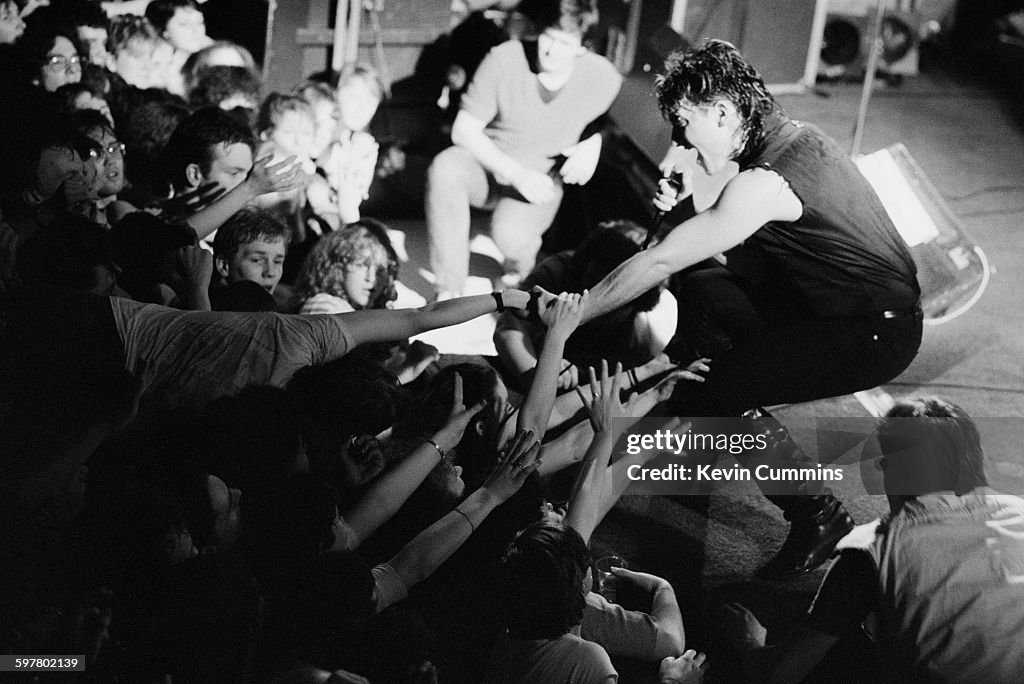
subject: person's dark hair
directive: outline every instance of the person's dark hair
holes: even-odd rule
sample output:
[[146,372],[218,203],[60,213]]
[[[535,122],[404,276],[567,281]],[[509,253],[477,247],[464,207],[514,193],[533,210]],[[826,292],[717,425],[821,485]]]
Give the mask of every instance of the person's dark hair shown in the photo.
[[[298,413],[292,398],[284,389],[268,386],[254,386],[244,389],[236,395],[215,399],[203,410],[198,432],[203,461],[210,471],[226,481],[237,484],[249,498],[279,489],[288,478],[296,472],[301,446],[301,433]],[[257,285],[259,291],[270,296]]]
[[142,205],[148,204],[154,196],[167,196],[161,165],[163,151],[178,125],[189,116],[187,108],[173,101],[154,101],[139,105],[131,110],[127,123],[120,132],[120,139],[126,144],[126,172],[133,186],[149,197],[143,197]]
[[[640,251],[646,232],[632,220],[614,220],[600,223],[575,250],[572,259],[574,268],[581,278],[580,286],[585,289],[592,288],[617,267]],[[658,303],[661,287],[657,285],[630,302],[629,307],[634,312],[650,311]]]
[[103,65],[89,64],[84,65],[80,82],[83,85],[87,86],[92,94],[96,97],[102,98],[105,100],[111,97],[111,83],[110,78]]
[[[498,374],[489,364],[476,362],[466,362],[447,366],[442,369],[432,378],[422,393],[413,400],[414,410],[407,411],[395,428],[395,435],[409,439],[422,439],[428,437],[446,424],[450,413],[454,390],[455,374],[461,375],[463,386],[463,404],[470,407],[482,399],[490,399],[498,381]],[[483,412],[471,421],[455,451],[457,463],[464,468],[463,477],[468,489],[476,489],[493,469],[497,456],[495,441],[497,426],[486,421]],[[484,420],[484,434],[478,434],[475,423]]]
[[707,105],[719,99],[726,99],[736,107],[743,124],[744,141],[735,158],[741,165],[763,145],[765,123],[772,114],[781,112],[781,108],[769,92],[757,70],[747,62],[733,44],[720,40],[709,40],[699,47],[673,53],[666,62],[665,72],[656,78],[655,91],[663,117],[677,128],[681,128],[678,116],[678,107],[683,101],[695,105]]
[[201,11],[195,0],[153,0],[146,5],[145,14],[145,18],[151,23],[158,33],[163,33],[166,29],[167,24],[178,10],[182,8],[189,8]]
[[269,210],[256,208],[243,208],[231,216],[218,230],[212,246],[214,255],[229,259],[233,258],[242,246],[258,241],[271,242],[282,239],[287,247],[291,239],[291,229],[277,217],[275,213]]
[[37,175],[39,162],[44,152],[49,149],[58,149],[65,150],[70,154],[77,154],[84,160],[89,160],[92,154],[100,154],[100,145],[87,136],[76,131],[66,119],[60,119],[50,125],[43,125],[37,136],[28,141],[24,156],[20,160],[24,165],[19,171],[20,190],[29,190],[23,197],[23,201],[32,204],[49,199],[49,197],[36,197],[38,180]]
[[886,414],[877,431],[878,443],[887,459],[898,458],[900,451],[910,448],[927,450],[930,467],[934,468],[945,488],[961,494],[974,488],[988,484],[984,469],[984,455],[977,426],[971,416],[959,406],[945,399],[932,396],[917,396],[900,399]]
[[396,434],[413,438],[427,436],[439,430],[449,419],[454,390],[455,374],[461,375],[463,386],[463,404],[470,407],[481,399],[490,397],[498,378],[496,371],[488,364],[480,362],[465,362],[446,366],[438,371],[423,390],[413,401],[417,409],[406,414],[396,427]]
[[[80,82],[75,83],[67,83],[57,88],[54,92],[54,96],[62,116],[67,117],[72,115],[76,112],[81,111],[76,107],[75,103],[79,95],[83,93],[89,93],[90,95],[97,96],[97,94],[90,84]],[[107,127],[111,126],[107,121]],[[103,116],[98,112],[94,112],[97,114]]]
[[208,106],[220,106],[221,103],[239,94],[251,100],[253,109],[260,102],[261,81],[257,75],[245,67],[229,66],[212,66],[202,70],[188,93],[189,105],[194,108],[200,108]]
[[141,211],[128,214],[110,230],[116,264],[122,269],[119,279],[120,285],[138,301],[160,302],[159,286],[163,284],[170,285],[176,281],[176,253],[181,248],[195,244],[197,240],[194,230],[185,223],[170,223],[147,212]]
[[92,0],[72,0],[62,3],[61,10],[67,16],[69,24],[75,27],[82,26],[109,30],[110,20],[100,3]]
[[309,556],[323,553],[331,548],[335,541],[333,523],[341,508],[341,500],[338,490],[316,474],[303,474],[292,479],[283,487],[276,508],[276,524],[280,534],[278,542],[283,552]]
[[216,107],[205,107],[194,112],[182,121],[174,131],[163,151],[163,167],[166,180],[177,189],[184,185],[186,168],[191,164],[198,164],[201,171],[205,174],[209,172],[214,156],[214,150],[217,145],[246,144],[250,149],[255,150],[255,140],[252,131],[222,110]]
[[355,358],[344,357],[323,365],[306,367],[298,371],[287,385],[287,390],[294,400],[300,416],[304,439],[312,468],[333,472],[339,467],[335,462],[345,441],[354,436],[378,434],[393,424],[399,408],[400,395],[394,376],[375,364]]
[[29,23],[24,33],[15,45],[16,50],[20,55],[22,62],[32,73],[27,74],[30,78],[35,77],[46,62],[48,52],[53,48],[58,37],[63,37],[70,41],[79,56],[87,54],[74,32],[71,28],[64,25],[57,25],[46,22],[37,21]]
[[62,220],[40,229],[17,250],[17,271],[21,279],[26,285],[43,284],[55,285],[88,292],[95,284],[94,267],[111,265],[115,262],[109,234],[104,228],[84,217],[68,214]]
[[257,283],[249,280],[239,280],[219,286],[212,287],[209,294],[212,311],[251,312],[275,312],[279,309],[273,296]]
[[582,621],[585,602],[584,582],[590,562],[587,546],[577,531],[562,524],[539,522],[531,525],[521,532],[509,547],[504,560],[504,579],[502,591],[506,624],[510,636],[515,639],[539,640],[557,638],[567,633]]
[[594,0],[523,0],[516,10],[527,17],[534,25],[538,31],[554,28],[569,32],[577,32],[582,35],[586,35],[590,28],[598,23],[599,17],[597,5]]
[[[116,133],[110,121],[102,114],[99,111],[90,109],[70,111],[68,119],[72,127],[80,134],[90,137],[92,132],[98,130],[116,137]],[[76,90],[76,94],[82,90]],[[69,86],[62,86],[62,89]]]
[[508,32],[479,11],[470,13],[459,25],[452,29],[449,41],[450,63],[463,68],[466,85],[470,82],[477,68],[490,49],[508,39]]
[[[189,531],[197,547],[201,549],[212,542],[215,529],[216,516],[208,489],[208,470],[190,461],[178,461],[167,463],[151,463],[139,472],[130,493],[142,508],[151,506],[165,512],[173,512],[175,517],[163,522],[175,521],[177,527]],[[149,527],[154,532],[159,531]]]

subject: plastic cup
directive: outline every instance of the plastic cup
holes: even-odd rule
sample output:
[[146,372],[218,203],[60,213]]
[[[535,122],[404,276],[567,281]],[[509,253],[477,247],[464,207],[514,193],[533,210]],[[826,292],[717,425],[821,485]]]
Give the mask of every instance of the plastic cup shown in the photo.
[[605,556],[595,561],[594,566],[596,573],[595,579],[597,586],[596,591],[609,601],[614,602],[616,598],[616,589],[617,579],[611,572],[612,567],[629,568],[628,563],[624,558],[614,555]]

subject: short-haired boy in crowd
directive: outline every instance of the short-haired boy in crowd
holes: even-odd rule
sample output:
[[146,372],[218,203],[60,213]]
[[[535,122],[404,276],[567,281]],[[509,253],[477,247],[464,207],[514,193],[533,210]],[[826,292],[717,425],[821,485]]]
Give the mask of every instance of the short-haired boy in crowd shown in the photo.
[[291,230],[270,211],[261,209],[247,208],[238,212],[222,225],[213,241],[214,267],[220,282],[214,285],[211,297],[215,309],[221,294],[238,282],[250,281],[255,283],[272,296],[282,277],[284,263],[291,237]]
[[160,41],[160,37],[149,21],[142,17],[131,15],[115,17],[108,30],[107,48],[109,53],[109,58],[105,66],[110,71],[115,73],[129,85],[141,89],[152,87],[162,87],[163,74],[155,73],[154,54]]

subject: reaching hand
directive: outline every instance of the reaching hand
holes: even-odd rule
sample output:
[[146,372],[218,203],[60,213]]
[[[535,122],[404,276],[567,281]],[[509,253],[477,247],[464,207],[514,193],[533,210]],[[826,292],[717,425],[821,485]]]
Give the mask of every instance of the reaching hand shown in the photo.
[[647,573],[631,571],[625,568],[617,567],[611,567],[611,573],[617,578],[628,581],[636,586],[643,591],[649,593],[654,591],[660,587],[667,585],[667,581],[657,576]]
[[176,217],[189,217],[210,206],[226,194],[226,190],[216,182],[211,182],[200,186],[193,190],[175,194],[170,198],[161,201],[159,205],[161,214]]
[[500,455],[497,465],[482,486],[501,502],[506,501],[521,488],[527,477],[541,465],[541,461],[538,457],[541,443],[534,439],[533,430],[519,430]]
[[737,603],[727,603],[720,608],[717,615],[722,635],[730,647],[738,653],[743,653],[754,648],[759,648],[764,646],[766,642],[767,630],[747,608]]
[[464,432],[472,418],[484,408],[486,400],[482,399],[467,409],[463,403],[463,383],[461,375],[456,373],[454,377],[454,386],[452,407],[448,422],[434,435],[433,439],[446,453],[457,446],[461,442]]
[[662,660],[659,671],[659,678],[662,684],[701,684],[707,671],[708,667],[705,654],[690,649],[678,657],[674,658],[670,656]]
[[254,194],[259,195],[275,192],[284,192],[304,187],[308,184],[311,177],[302,170],[302,164],[296,156],[292,155],[279,162],[271,164],[274,155],[269,155],[256,160],[246,181],[252,187]]
[[[671,373],[658,382],[659,383],[642,394],[635,394],[631,396],[626,410],[628,415],[633,415],[632,409],[635,405],[642,404],[644,398],[650,398],[656,403],[660,403],[668,400],[672,395],[678,382],[686,376],[684,371],[678,370]],[[698,380],[703,382],[703,378],[698,377]]]
[[541,318],[548,329],[548,335],[554,335],[559,336],[563,339],[567,339],[578,326],[582,318],[583,309],[587,300],[588,291],[584,291],[583,295],[574,293],[561,293],[556,300],[550,303],[548,307],[541,312]]
[[673,360],[665,353],[661,353],[642,366],[646,372],[645,377],[653,377],[677,368],[679,364]]
[[64,212],[77,215],[88,216],[98,198],[92,182],[87,179],[84,174],[75,173],[64,180],[58,188],[54,196],[54,206],[59,213]]
[[589,367],[590,383],[590,396],[589,400],[581,387],[575,389],[589,415],[592,428],[597,433],[613,429],[613,421],[626,415],[620,396],[623,375],[621,363],[616,365],[614,376],[609,379],[607,362],[602,360],[600,383],[597,378],[593,367]]
[[690,363],[686,368],[681,371],[683,379],[700,382],[705,382],[705,378],[697,373],[699,372],[710,373],[710,367],[711,359],[704,357],[696,360]]
[[588,183],[595,172],[601,151],[602,141],[600,134],[596,134],[582,141],[563,149],[561,153],[567,158],[559,172],[565,183],[582,185]]
[[557,380],[557,384],[558,390],[563,391],[573,389],[577,387],[579,382],[579,372],[577,367],[570,361],[566,359],[562,359],[560,363],[560,371]]
[[[534,286],[531,290],[531,300],[528,308],[528,315],[535,316],[544,323],[546,313],[551,306],[558,300],[558,296],[550,292],[539,286]],[[536,310],[529,310],[535,306]]]
[[213,271],[213,257],[210,252],[196,245],[191,245],[177,249],[177,261],[179,270],[190,289],[203,292],[208,291]]

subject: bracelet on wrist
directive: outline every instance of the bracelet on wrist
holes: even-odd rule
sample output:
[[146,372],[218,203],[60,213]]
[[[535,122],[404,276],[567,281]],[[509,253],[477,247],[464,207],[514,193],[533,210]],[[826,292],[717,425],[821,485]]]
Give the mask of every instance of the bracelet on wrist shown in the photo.
[[491,293],[496,303],[496,309],[498,313],[505,312],[505,305],[503,299],[503,291],[496,291]]
[[639,380],[635,368],[631,368],[628,373],[631,379],[634,386],[638,385],[640,381]]
[[433,446],[440,456],[442,460],[446,457],[444,452],[438,443],[431,439],[426,439],[425,443]]
[[452,510],[462,516],[467,522],[470,526],[472,531],[475,532],[476,528],[472,521],[469,517],[464,511],[457,507]]

